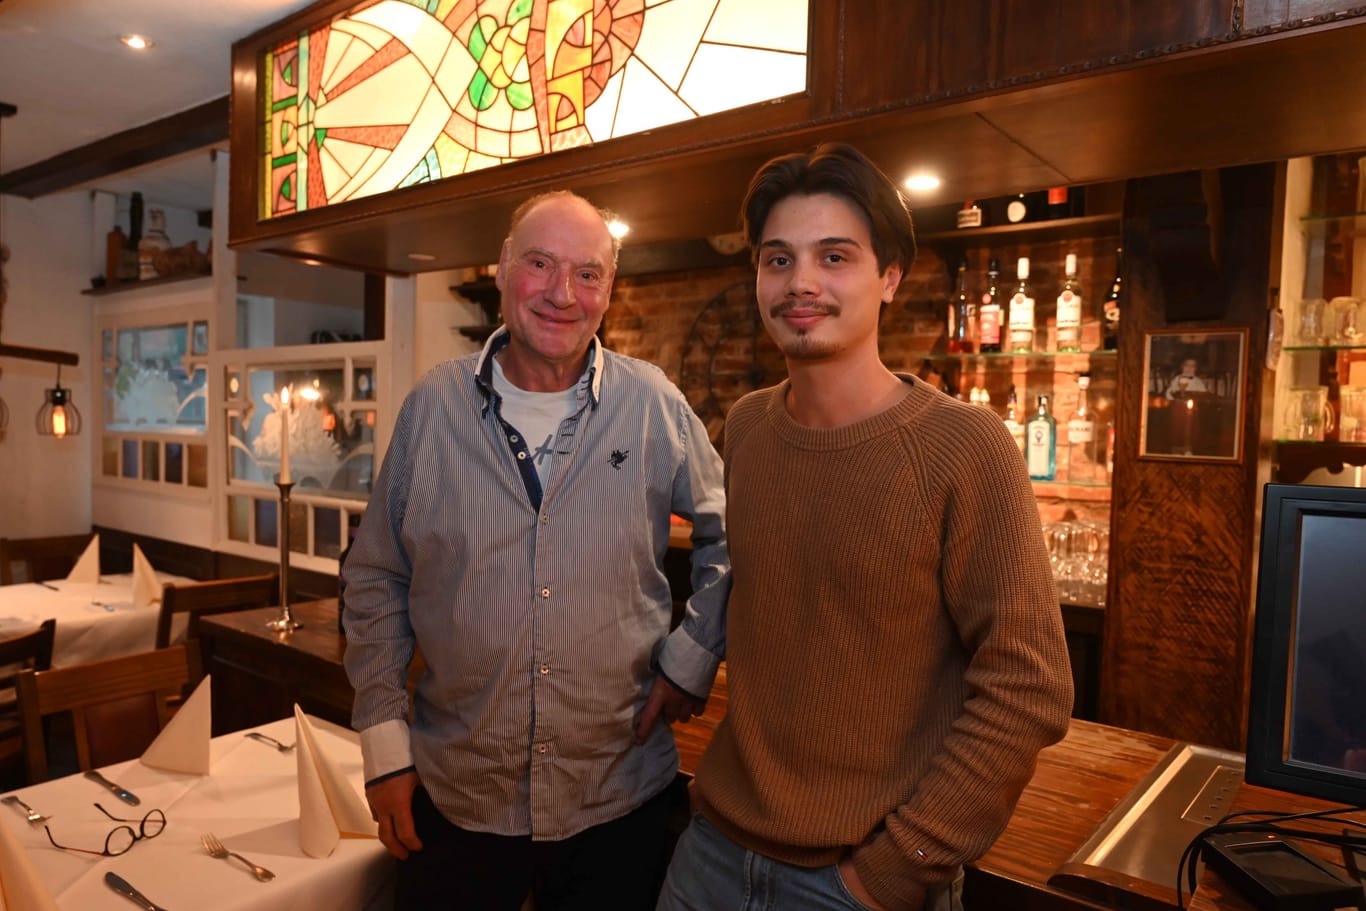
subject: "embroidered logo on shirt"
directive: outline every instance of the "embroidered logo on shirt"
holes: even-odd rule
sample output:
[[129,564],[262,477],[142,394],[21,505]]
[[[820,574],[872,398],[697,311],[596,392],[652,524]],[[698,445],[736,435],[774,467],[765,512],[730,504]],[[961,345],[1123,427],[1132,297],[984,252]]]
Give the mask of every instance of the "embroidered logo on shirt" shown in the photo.
[[609,462],[614,469],[619,470],[629,455],[629,450],[624,451],[620,450],[613,450],[610,457]]

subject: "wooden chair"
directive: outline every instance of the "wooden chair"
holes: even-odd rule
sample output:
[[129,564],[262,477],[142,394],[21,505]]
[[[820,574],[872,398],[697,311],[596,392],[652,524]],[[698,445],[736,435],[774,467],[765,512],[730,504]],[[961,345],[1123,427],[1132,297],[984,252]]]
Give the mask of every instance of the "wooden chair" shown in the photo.
[[47,746],[43,731],[43,719],[67,713],[71,720],[77,766],[83,771],[140,756],[171,717],[166,698],[177,693],[200,673],[198,650],[179,645],[165,649],[43,671],[23,670],[17,677],[18,701],[30,782],[44,781],[50,776]]
[[155,637],[155,647],[164,648],[170,645],[172,621],[176,613],[189,613],[186,641],[198,640],[198,621],[200,616],[274,605],[278,602],[279,588],[279,575],[273,573],[263,575],[204,582],[164,586]]
[[25,571],[22,581],[37,582],[63,578],[68,575],[91,541],[92,534],[27,538],[0,538],[0,585],[7,585],[16,583],[14,564],[23,564]]
[[46,670],[50,667],[55,635],[55,620],[47,619],[35,631],[0,640],[0,791],[26,784],[22,729],[17,706],[16,680],[19,670]]

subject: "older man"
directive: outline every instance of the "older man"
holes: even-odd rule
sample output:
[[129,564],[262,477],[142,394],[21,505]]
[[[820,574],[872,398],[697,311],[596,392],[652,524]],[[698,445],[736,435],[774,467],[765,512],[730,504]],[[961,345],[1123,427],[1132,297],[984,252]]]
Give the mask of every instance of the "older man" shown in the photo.
[[[385,845],[399,858],[398,905],[401,909],[515,909],[532,893],[538,911],[577,909],[652,907],[668,849],[666,795],[679,763],[668,723],[700,711],[724,649],[724,613],[729,584],[720,460],[683,396],[657,367],[604,350],[595,335],[610,301],[617,250],[602,213],[578,196],[558,191],[530,199],[515,212],[497,269],[504,323],[479,354],[441,364],[422,379],[403,404],[374,494],[345,566],[347,670],[356,691],[353,725],[361,732],[369,801]],[[692,597],[681,625],[670,633],[672,599],[663,566],[672,512],[693,520]],[[416,647],[427,665],[410,709],[404,677]]]

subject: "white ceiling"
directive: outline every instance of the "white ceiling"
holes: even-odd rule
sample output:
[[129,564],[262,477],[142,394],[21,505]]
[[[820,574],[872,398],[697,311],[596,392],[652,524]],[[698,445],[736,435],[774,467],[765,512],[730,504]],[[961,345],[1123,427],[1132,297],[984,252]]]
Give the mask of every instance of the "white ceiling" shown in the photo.
[[[309,5],[312,0],[0,0],[0,101],[17,106],[17,115],[0,120],[0,173],[17,170],[106,137],[200,105],[230,93],[230,50],[232,43]],[[207,150],[97,182],[93,187],[121,193],[141,190],[149,201],[192,209],[211,207],[211,172]],[[149,36],[155,45],[144,52],[133,52],[118,41],[119,35],[133,33]]]

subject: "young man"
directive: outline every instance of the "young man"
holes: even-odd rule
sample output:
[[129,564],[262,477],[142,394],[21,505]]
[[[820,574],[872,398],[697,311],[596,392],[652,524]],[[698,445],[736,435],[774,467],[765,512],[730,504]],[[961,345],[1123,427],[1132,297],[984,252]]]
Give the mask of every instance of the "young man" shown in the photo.
[[728,711],[698,768],[694,798],[699,814],[677,845],[659,907],[668,911],[750,907],[911,909],[956,907],[962,865],[983,853],[1003,829],[1043,747],[1064,734],[1073,698],[1060,613],[1033,493],[1017,448],[1000,419],[884,367],[878,353],[878,317],[915,257],[910,217],[896,188],[869,160],[848,145],[827,145],[769,162],[754,176],[742,212],[757,271],[757,299],[766,329],[785,354],[790,379],[741,399],[728,414],[725,436],[728,534],[734,581],[727,619]]
[[[346,668],[356,691],[353,724],[361,734],[368,797],[383,843],[400,859],[395,904],[400,911],[516,911],[530,892],[539,911],[598,911],[607,895],[617,909],[650,908],[655,901],[669,843],[667,789],[679,764],[668,723],[700,711],[724,649],[724,610],[728,587],[720,460],[684,397],[655,366],[605,351],[594,338],[611,296],[617,249],[600,212],[578,196],[561,192],[534,197],[515,212],[497,270],[504,324],[479,354],[441,364],[422,379],[405,401],[358,537],[346,560]],[[671,634],[672,599],[663,567],[672,512],[693,519],[692,596],[682,624]],[[405,678],[416,647],[426,662],[410,714]]]

